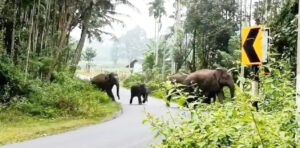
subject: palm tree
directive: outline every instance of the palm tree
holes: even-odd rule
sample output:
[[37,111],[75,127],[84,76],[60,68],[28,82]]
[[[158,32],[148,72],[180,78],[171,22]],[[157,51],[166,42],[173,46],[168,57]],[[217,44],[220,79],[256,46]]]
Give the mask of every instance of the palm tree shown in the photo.
[[149,15],[154,17],[155,21],[155,40],[156,44],[155,55],[155,65],[157,65],[158,61],[158,45],[157,41],[158,43],[159,32],[161,28],[162,24],[161,23],[161,19],[163,15],[166,15],[166,12],[164,6],[164,0],[155,0],[149,3],[150,6],[149,9]]
[[102,30],[104,26],[112,26],[112,23],[115,22],[122,23],[121,21],[115,18],[114,17],[114,16],[119,14],[115,11],[117,5],[120,4],[124,4],[134,8],[134,6],[127,0],[87,0],[89,1],[85,1],[81,4],[82,6],[80,10],[82,15],[78,17],[78,21],[81,29],[81,37],[78,44],[76,49],[74,59],[73,57],[72,64],[73,68],[70,70],[74,73],[77,65],[78,65],[84,44],[87,37],[92,38],[90,37],[94,37],[101,41],[101,34],[109,34],[109,33]]

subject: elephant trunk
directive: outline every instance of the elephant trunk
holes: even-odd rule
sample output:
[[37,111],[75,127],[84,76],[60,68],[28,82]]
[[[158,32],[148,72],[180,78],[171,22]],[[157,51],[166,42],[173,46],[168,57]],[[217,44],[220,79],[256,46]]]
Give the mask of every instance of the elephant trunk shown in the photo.
[[116,82],[117,91],[116,89],[118,98],[120,101],[119,90],[119,82]]

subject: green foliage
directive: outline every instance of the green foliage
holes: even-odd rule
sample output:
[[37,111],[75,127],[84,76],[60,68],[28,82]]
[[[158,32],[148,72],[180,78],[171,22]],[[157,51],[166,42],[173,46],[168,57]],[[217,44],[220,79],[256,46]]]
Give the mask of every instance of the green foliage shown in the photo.
[[166,94],[166,92],[162,83],[158,81],[148,81],[148,83],[145,79],[145,76],[142,74],[135,73],[130,76],[123,81],[123,86],[127,88],[131,88],[133,85],[142,84],[147,84],[147,85],[149,89],[150,95],[161,99],[165,98]]
[[19,95],[21,95],[28,92],[27,84],[29,84],[24,81],[25,76],[20,69],[20,67],[14,66],[9,59],[5,56],[1,56],[0,59],[0,103],[8,103],[12,101],[14,96]]
[[0,68],[0,77],[1,81],[0,88],[0,103],[4,104],[0,106],[0,111],[16,111],[33,116],[57,118],[58,117],[81,116],[89,117],[90,116],[97,116],[102,113],[102,105],[107,104],[111,101],[108,96],[95,88],[87,81],[80,80],[72,77],[72,74],[63,72],[56,73],[54,74],[52,83],[47,83],[43,82],[39,79],[34,79],[29,76],[26,80],[24,73],[20,70],[21,68],[11,64],[9,59],[5,57],[1,57]]
[[149,81],[147,84],[151,95],[157,98],[164,99],[166,96],[166,90],[164,88],[163,83],[162,83],[158,81]]
[[94,58],[96,57],[96,50],[92,48],[86,48],[85,52],[83,54],[83,59],[88,62],[91,62],[93,59]]
[[294,69],[296,68],[296,56],[297,34],[297,17],[296,17],[298,13],[298,1],[296,0],[288,0],[283,7],[278,15],[277,15],[272,19],[268,20],[268,27],[272,28],[271,29],[272,35],[271,45],[272,44],[271,52],[276,54],[272,56],[281,59],[285,59],[285,60],[290,62]]
[[161,21],[161,19],[162,15],[166,15],[166,12],[164,6],[164,0],[154,0],[148,4],[150,5],[149,9],[149,15],[154,17],[154,18],[159,20],[160,23]]
[[196,68],[210,68],[216,63],[218,64],[219,62],[217,57],[218,51],[227,52],[229,54],[228,45],[230,38],[238,28],[237,27],[237,22],[234,18],[237,16],[238,4],[236,1],[224,1],[206,0],[202,1],[194,0],[188,0],[187,8],[187,12],[184,26],[185,32],[190,34],[192,37],[190,43],[197,56],[197,61],[195,58],[197,64]]
[[145,81],[146,83],[145,78],[143,74],[135,73],[133,74],[127,78],[123,81],[123,86],[127,88],[130,88],[135,85],[145,83]]
[[110,99],[106,95],[98,90],[95,90],[93,86],[89,84],[89,82],[81,80],[73,79],[62,74],[58,78],[56,83],[46,84],[43,86],[37,86],[33,92],[29,94],[27,99],[24,98],[22,101],[17,103],[12,106],[25,113],[30,114],[34,116],[51,117],[72,116],[96,116],[101,110],[101,104],[109,103]]
[[[173,120],[157,118],[149,113],[147,120],[157,132],[157,136],[163,136],[164,140],[159,144],[153,147],[171,147],[175,148],[190,147],[285,147],[296,147],[300,146],[295,140],[296,133],[299,134],[295,111],[296,109],[294,81],[289,78],[293,75],[288,71],[290,70],[288,64],[284,62],[274,62],[273,64],[265,66],[270,70],[270,75],[261,75],[261,92],[258,98],[251,96],[249,92],[241,90],[237,88],[236,96],[236,100],[227,100],[224,104],[216,103],[209,105],[200,103],[196,108],[190,108],[182,110],[177,116],[171,115]],[[259,112],[251,105],[254,100],[259,100]]]

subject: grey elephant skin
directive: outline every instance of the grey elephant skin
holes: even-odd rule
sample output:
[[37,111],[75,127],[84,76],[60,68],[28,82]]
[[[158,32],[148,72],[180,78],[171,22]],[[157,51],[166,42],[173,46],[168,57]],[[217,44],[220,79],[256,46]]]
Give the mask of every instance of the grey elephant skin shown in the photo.
[[211,98],[213,98],[215,102],[216,100],[216,96],[218,96],[220,102],[222,103],[225,98],[223,90],[224,87],[229,87],[231,96],[232,99],[234,97],[235,89],[234,81],[232,77],[227,71],[228,70],[221,68],[223,69],[218,69],[214,70],[206,69],[199,70],[188,75],[185,80],[184,83],[188,87],[190,87],[195,84],[198,88],[202,90],[202,94],[206,97],[203,102],[206,103],[210,104],[211,102]]
[[116,75],[112,73],[108,74],[100,74],[96,76],[91,79],[91,83],[93,84],[103,91],[105,91],[110,98],[114,101],[115,101],[114,94],[113,96],[112,89],[115,84],[117,88],[116,91],[118,98],[119,99],[120,99],[119,94],[119,81],[117,75]]
[[[131,87],[131,94],[130,103],[131,105],[134,97],[138,97],[138,100],[139,104],[145,103],[147,101],[149,92],[148,86],[145,84],[137,84],[139,85],[135,85]],[[143,96],[143,102],[141,99]]]

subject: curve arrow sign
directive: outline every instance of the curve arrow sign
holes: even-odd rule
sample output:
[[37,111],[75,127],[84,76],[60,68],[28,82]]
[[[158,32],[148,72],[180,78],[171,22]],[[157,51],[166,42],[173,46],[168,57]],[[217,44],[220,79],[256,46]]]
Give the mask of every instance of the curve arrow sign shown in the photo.
[[260,60],[253,46],[254,43],[257,36],[259,32],[260,28],[252,28],[249,33],[246,39],[246,40],[243,45],[245,52],[248,58],[251,63],[255,63],[260,62]]

